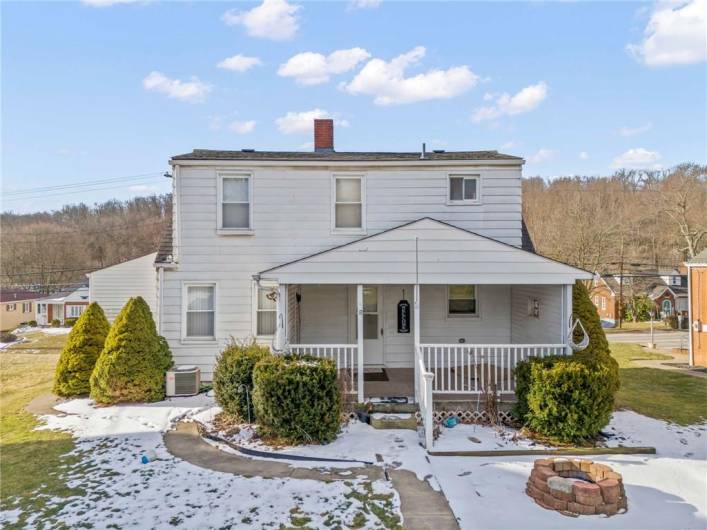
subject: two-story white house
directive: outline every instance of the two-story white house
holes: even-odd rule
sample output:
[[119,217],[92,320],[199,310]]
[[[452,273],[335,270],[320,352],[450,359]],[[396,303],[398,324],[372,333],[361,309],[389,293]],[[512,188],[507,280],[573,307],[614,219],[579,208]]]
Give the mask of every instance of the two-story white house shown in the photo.
[[526,357],[570,352],[571,286],[578,279],[591,279],[590,273],[533,253],[523,228],[521,185],[523,159],[490,151],[441,152],[339,152],[334,149],[332,120],[315,120],[314,152],[225,151],[199,150],[173,157],[173,223],[154,260],[157,268],[156,317],[160,333],[166,337],[177,363],[199,365],[206,380],[210,379],[218,353],[231,337],[268,343],[277,352],[304,352],[336,359],[350,392],[360,401],[373,396],[415,396],[421,401],[423,390],[438,399],[476,395],[492,382],[501,394],[513,394],[512,367]]

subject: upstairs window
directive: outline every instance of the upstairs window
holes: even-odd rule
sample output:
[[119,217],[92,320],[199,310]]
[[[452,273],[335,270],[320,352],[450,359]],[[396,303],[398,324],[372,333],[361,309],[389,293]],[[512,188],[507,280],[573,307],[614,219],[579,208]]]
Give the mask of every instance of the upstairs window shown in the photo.
[[475,204],[479,202],[479,189],[480,179],[478,175],[457,175],[449,174],[448,204]]
[[365,221],[364,180],[362,176],[348,176],[335,176],[333,189],[334,207],[333,215],[334,225],[333,227],[335,231],[345,231],[362,232],[365,228]]
[[478,306],[477,289],[476,285],[447,285],[448,293],[448,311],[447,313],[449,317],[462,316],[478,316]]
[[190,339],[200,339],[213,340],[215,336],[215,286],[211,284],[185,285],[186,302],[185,305],[185,317],[186,327],[184,337]]
[[248,231],[252,229],[252,221],[251,201],[252,195],[252,179],[250,175],[246,174],[221,174],[219,177],[219,223],[218,228],[225,231]]

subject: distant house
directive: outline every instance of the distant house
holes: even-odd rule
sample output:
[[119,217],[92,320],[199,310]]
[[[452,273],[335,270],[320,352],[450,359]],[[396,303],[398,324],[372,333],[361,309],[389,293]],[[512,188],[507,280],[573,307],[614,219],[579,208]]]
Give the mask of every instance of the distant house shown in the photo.
[[67,318],[79,318],[89,303],[89,297],[88,286],[84,285],[76,285],[36,301],[36,320],[39,325],[47,325],[51,324],[53,320],[58,320],[61,325],[64,325]]
[[12,330],[23,324],[35,319],[35,300],[44,296],[40,293],[23,290],[2,290],[0,293],[0,330],[5,331]]
[[673,316],[686,316],[688,311],[688,298],[687,287],[679,286],[656,285],[651,292],[649,296],[655,305],[656,313],[660,318],[667,318]]
[[707,366],[707,248],[686,264],[688,271],[689,315],[688,320],[690,329],[689,346],[689,364],[695,366]]
[[597,310],[604,327],[613,327],[619,319],[619,284],[613,276],[602,276],[598,274],[594,277],[590,291],[590,297]]
[[152,253],[147,255],[104,268],[87,274],[89,281],[89,302],[96,302],[100,305],[109,321],[112,322],[127,301],[132,297],[140,296],[148,303],[154,317],[156,309],[156,300],[157,292],[156,287],[157,273],[153,265],[158,253]]

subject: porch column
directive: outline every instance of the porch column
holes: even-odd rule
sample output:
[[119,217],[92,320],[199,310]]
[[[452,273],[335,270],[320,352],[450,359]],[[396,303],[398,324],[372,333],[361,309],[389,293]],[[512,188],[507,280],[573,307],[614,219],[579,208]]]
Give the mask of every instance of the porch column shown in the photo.
[[414,309],[413,320],[414,352],[413,351],[415,386],[415,401],[418,402],[422,396],[419,395],[420,391],[419,386],[420,376],[418,355],[420,355],[420,285],[415,283],[413,290],[413,311]]
[[563,319],[564,323],[562,331],[562,341],[566,346],[566,355],[572,355],[572,350],[569,344],[571,339],[570,330],[572,324],[573,302],[573,285],[567,284],[563,286],[562,292],[563,298]]
[[357,303],[357,358],[357,399],[361,404],[364,400],[364,355],[363,346],[364,342],[363,335],[363,285],[359,284],[356,291],[357,295],[356,301]]
[[283,284],[279,284],[278,289],[276,317],[276,326],[275,349],[281,351],[284,349],[287,343],[287,317],[288,295],[288,286]]

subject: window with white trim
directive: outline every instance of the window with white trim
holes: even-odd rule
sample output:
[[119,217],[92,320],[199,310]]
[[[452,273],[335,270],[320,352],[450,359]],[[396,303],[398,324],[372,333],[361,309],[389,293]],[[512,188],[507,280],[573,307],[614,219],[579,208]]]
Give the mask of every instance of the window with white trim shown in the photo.
[[606,305],[607,307],[606,301],[607,303],[606,297],[602,296],[601,301],[601,308],[602,310],[606,310]]
[[478,306],[477,285],[447,285],[447,316],[451,317],[460,316],[478,316]]
[[257,292],[256,311],[256,335],[259,337],[267,337],[275,335],[277,318],[277,304],[276,300],[277,290],[273,287],[264,287],[256,287]]
[[68,305],[67,308],[68,314],[68,318],[76,318],[80,317],[83,312],[85,308],[85,306],[81,305]]
[[365,230],[365,202],[364,179],[362,175],[334,175],[333,192],[333,229],[336,231],[351,231],[360,232]]
[[10,304],[8,304],[6,305],[6,309],[8,312],[15,311],[16,309],[16,304],[14,303]]
[[223,230],[244,231],[250,231],[252,228],[251,224],[252,214],[251,210],[252,188],[252,180],[251,175],[245,173],[241,174],[219,174],[219,220],[218,228]]
[[202,339],[213,340],[215,337],[215,284],[188,284],[184,286],[186,299],[184,304],[185,312],[185,331],[184,336],[188,339]]
[[22,313],[27,313],[31,312],[32,308],[32,302],[23,302],[22,307]]
[[450,174],[448,180],[448,202],[451,204],[474,204],[479,202],[479,195],[480,179],[479,175],[466,175]]

